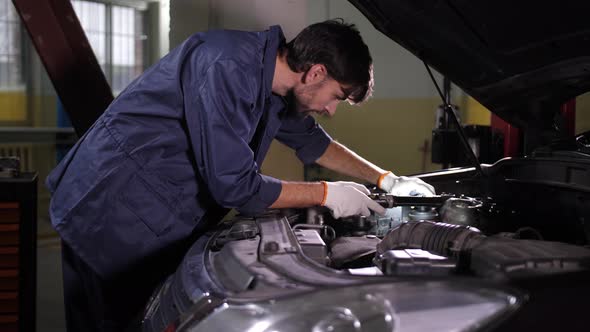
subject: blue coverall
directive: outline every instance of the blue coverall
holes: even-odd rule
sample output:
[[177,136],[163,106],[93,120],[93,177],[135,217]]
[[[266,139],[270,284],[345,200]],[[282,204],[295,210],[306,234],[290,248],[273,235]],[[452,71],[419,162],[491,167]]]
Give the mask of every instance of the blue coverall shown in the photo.
[[312,117],[288,117],[284,99],[271,92],[277,51],[284,40],[280,27],[274,26],[265,32],[213,31],[193,35],[129,85],[72,149],[46,180],[52,194],[50,209],[51,222],[63,239],[64,279],[68,328],[75,329],[97,325],[106,330],[118,330],[140,311],[155,284],[178,263],[191,235],[206,227],[209,213],[219,208],[236,208],[240,213],[253,214],[261,212],[276,200],[281,190],[280,180],[260,174],[259,168],[274,137],[291,148],[304,163],[312,163],[323,154],[331,139]]

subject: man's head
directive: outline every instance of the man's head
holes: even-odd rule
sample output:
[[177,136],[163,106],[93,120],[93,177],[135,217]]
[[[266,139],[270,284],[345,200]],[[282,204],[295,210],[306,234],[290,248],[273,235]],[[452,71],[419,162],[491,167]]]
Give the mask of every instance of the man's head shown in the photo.
[[368,47],[363,41],[358,31],[353,24],[347,24],[340,20],[331,20],[325,22],[317,23],[309,26],[302,31],[281,50],[291,71],[301,74],[301,79],[292,89],[291,94],[295,101],[295,108],[298,113],[320,113],[333,115],[339,102],[346,99],[352,104],[356,104],[365,100],[371,95],[373,86],[372,61]]

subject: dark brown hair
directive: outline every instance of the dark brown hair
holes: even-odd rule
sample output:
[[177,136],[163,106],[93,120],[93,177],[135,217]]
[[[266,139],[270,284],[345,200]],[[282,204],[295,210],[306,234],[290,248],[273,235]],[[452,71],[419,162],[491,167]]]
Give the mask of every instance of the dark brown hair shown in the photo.
[[342,19],[336,19],[310,25],[303,30],[292,40],[285,45],[283,51],[287,52],[287,62],[292,71],[299,72],[306,72],[313,64],[322,64],[326,67],[328,75],[340,83],[350,85],[351,89],[347,92],[349,102],[353,104],[359,103],[367,99],[372,93],[373,86],[372,59],[368,48],[362,39],[354,24],[345,23]]

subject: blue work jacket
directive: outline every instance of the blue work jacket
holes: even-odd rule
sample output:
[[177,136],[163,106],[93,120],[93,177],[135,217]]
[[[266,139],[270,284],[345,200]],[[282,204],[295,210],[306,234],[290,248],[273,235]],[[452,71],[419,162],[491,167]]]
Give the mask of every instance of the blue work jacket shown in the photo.
[[331,139],[312,117],[296,118],[286,116],[284,100],[271,92],[277,51],[284,38],[280,27],[274,26],[265,32],[213,31],[193,35],[129,85],[114,101],[48,177],[47,184],[51,191],[50,215],[53,226],[68,245],[99,274],[105,277],[119,273],[138,262],[148,260],[162,250],[186,238],[201,224],[207,211],[218,207],[235,208],[244,214],[257,214],[276,201],[281,190],[280,180],[259,173],[259,167],[274,137],[291,148],[304,163],[312,163],[323,154]]

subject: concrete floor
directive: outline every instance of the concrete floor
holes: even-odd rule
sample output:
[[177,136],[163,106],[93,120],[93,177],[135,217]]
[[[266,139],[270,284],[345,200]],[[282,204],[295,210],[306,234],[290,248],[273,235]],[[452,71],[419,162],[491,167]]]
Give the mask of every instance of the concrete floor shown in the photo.
[[37,276],[37,325],[36,332],[61,332],[65,331],[65,321],[63,299],[63,291],[61,261],[61,250],[59,237],[51,227],[49,221],[40,219],[38,223]]

